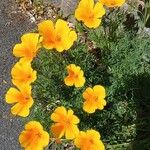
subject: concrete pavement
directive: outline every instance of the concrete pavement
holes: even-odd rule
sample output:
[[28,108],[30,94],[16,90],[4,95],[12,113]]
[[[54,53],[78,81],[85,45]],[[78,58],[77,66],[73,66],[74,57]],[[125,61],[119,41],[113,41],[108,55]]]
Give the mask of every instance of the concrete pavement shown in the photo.
[[22,34],[33,29],[34,29],[35,25],[28,22],[28,18],[24,15],[18,12],[16,13],[17,8],[15,4],[14,0],[1,0],[0,3],[0,150],[21,150],[20,146],[18,142],[18,136],[21,131],[23,128],[23,124],[19,118],[17,117],[13,117],[10,113],[10,107],[9,105],[5,103],[4,97],[7,90],[11,85],[10,72],[11,68],[17,59],[12,56],[12,47],[13,47],[15,43],[19,42],[20,38]]

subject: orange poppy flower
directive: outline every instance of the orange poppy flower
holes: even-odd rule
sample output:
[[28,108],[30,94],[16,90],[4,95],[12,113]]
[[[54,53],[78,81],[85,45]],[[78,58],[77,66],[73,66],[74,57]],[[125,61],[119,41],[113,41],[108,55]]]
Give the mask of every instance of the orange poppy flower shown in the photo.
[[31,86],[29,85],[24,85],[26,86],[21,86],[19,89],[19,90],[15,88],[11,88],[7,91],[6,96],[6,102],[10,104],[15,104],[11,109],[12,114],[17,115],[24,117],[28,116],[29,114],[29,110],[33,104],[33,100],[31,94]]
[[79,4],[76,10],[75,11],[75,16],[78,21],[83,21],[83,22],[87,27],[92,28],[96,28],[100,25],[102,16],[105,14],[105,10],[103,6],[100,2],[97,2],[94,6],[94,0],[81,0],[79,3]]
[[33,70],[31,66],[31,63],[28,61],[22,58],[21,57],[20,61],[15,64],[11,71],[12,79],[13,84],[17,86],[18,87],[19,87],[25,84],[30,84],[36,80],[36,71]]
[[39,48],[40,48],[39,43],[39,34],[35,33],[26,33],[28,34],[24,34],[21,38],[21,42],[20,44],[16,44],[13,49],[13,52],[14,56],[18,57],[25,58],[28,60],[32,60],[36,55]]
[[76,66],[75,64],[71,64],[67,66],[68,75],[64,80],[64,81],[67,86],[71,86],[75,85],[75,87],[82,87],[84,85],[85,81],[84,73],[79,66]]
[[42,126],[39,122],[35,121],[32,121],[28,122],[25,126],[25,130],[21,132],[21,134],[19,136],[19,141],[22,147],[26,150],[43,150],[45,146],[46,147],[49,143],[49,134],[45,131],[44,131]]
[[53,22],[51,20],[47,20],[40,23],[38,26],[39,33],[43,36],[43,40],[42,43],[45,49],[51,49],[55,48],[58,52],[63,52],[61,51],[67,50],[73,45],[74,41],[78,40],[77,39],[77,35],[76,32],[70,29],[66,21],[60,19],[59,18],[54,26]]
[[74,142],[76,146],[82,150],[105,150],[104,144],[103,143],[100,139],[100,135],[99,132],[98,132],[94,130],[88,130],[85,132],[81,131],[75,139]]
[[88,87],[83,93],[83,97],[85,101],[83,105],[83,110],[89,113],[94,113],[96,109],[98,109],[102,110],[106,104],[106,103],[105,99],[104,99],[106,95],[105,88],[103,86],[97,85],[92,88]]
[[79,130],[77,126],[77,125],[79,122],[79,120],[77,116],[73,115],[74,113],[70,108],[68,111],[62,106],[57,108],[56,108],[54,112],[55,113],[52,113],[51,117],[52,118],[50,119],[57,123],[55,123],[55,124],[51,126],[51,130],[55,138],[61,138],[64,134],[66,138],[67,139],[74,139],[79,132]]

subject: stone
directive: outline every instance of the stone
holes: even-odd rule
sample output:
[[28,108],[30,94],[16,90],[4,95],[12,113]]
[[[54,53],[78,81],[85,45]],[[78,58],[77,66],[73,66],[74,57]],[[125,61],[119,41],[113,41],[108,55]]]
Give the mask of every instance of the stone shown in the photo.
[[79,1],[80,0],[62,0],[61,5],[61,9],[63,16],[64,17],[68,17],[70,15],[74,14],[75,8],[76,8]]

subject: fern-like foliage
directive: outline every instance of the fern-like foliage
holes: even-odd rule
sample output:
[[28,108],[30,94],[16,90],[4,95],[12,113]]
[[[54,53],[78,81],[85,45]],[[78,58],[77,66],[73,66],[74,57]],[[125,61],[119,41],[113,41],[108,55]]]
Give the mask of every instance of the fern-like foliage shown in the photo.
[[[142,37],[136,33],[135,27],[128,32],[124,25],[125,17],[117,11],[112,13],[116,14],[117,20],[115,20],[115,16],[112,15],[103,21],[104,25],[98,29],[87,31],[86,34],[82,33],[76,44],[69,50],[60,54],[54,50],[49,50],[41,49],[38,55],[32,65],[38,74],[38,78],[34,84],[33,93],[35,101],[35,105],[32,111],[30,118],[40,121],[47,129],[49,131],[50,126],[52,123],[50,120],[50,116],[54,109],[59,106],[64,106],[67,108],[72,108],[77,116],[80,118],[80,123],[79,127],[82,131],[91,128],[98,130],[101,133],[103,141],[105,142],[108,149],[119,149],[120,145],[122,149],[128,145],[128,143],[135,139],[139,141],[143,140],[142,138],[144,135],[144,145],[146,145],[144,150],[149,146],[146,142],[147,142],[150,134],[148,134],[149,130],[148,126],[149,118],[149,106],[150,98],[148,91],[150,81],[148,77],[150,74],[150,38]],[[97,85],[95,84],[100,84],[106,87],[107,93],[107,105],[103,111],[98,110],[93,114],[88,114],[82,110],[83,100],[82,94],[86,87]],[[85,86],[81,88],[69,87],[64,84],[64,79],[67,74],[66,66],[72,63],[80,66],[84,72],[86,78],[86,82]],[[142,127],[146,128],[144,132],[139,132]],[[144,126],[140,123],[144,118]],[[145,109],[147,110],[147,115],[145,111],[142,111]],[[135,141],[132,147],[135,147]],[[93,44],[89,46],[89,42]],[[87,30],[84,27],[83,30]]]

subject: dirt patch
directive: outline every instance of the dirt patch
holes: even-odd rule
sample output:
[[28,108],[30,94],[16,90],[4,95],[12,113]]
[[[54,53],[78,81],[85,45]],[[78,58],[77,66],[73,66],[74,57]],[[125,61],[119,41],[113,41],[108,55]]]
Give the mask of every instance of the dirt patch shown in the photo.
[[55,18],[57,18],[60,13],[58,12],[60,12],[60,8],[55,5],[54,3],[48,2],[37,1],[31,0],[16,0],[17,6],[19,11],[20,11],[27,16],[28,16],[30,21],[33,22],[38,23],[44,20],[48,19],[55,20]]

